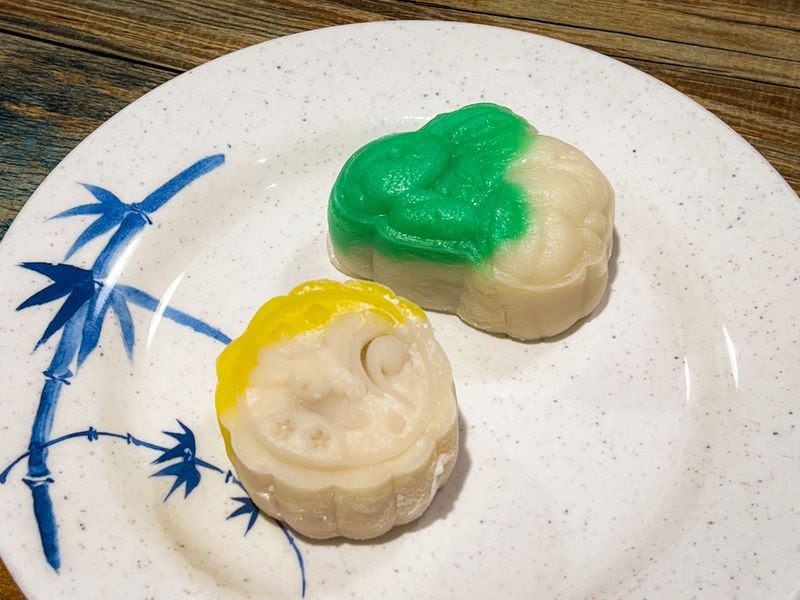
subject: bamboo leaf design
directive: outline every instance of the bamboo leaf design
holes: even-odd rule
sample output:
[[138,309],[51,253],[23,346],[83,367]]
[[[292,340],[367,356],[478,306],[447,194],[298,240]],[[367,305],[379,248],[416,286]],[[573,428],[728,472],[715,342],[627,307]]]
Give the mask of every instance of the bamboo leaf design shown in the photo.
[[93,203],[95,204],[90,204],[80,205],[66,210],[49,218],[51,219],[58,219],[73,216],[98,214],[102,214],[105,210],[101,204]]
[[229,519],[244,515],[248,515],[249,517],[245,532],[245,536],[252,529],[260,513],[258,509],[251,499],[247,496],[242,496],[238,497],[232,497],[231,499],[240,503],[240,506],[231,513],[226,519]]
[[54,334],[66,324],[91,297],[92,293],[92,286],[87,285],[74,288],[45,330],[42,336],[37,342],[36,349],[43,344]]
[[42,336],[36,344],[36,349],[43,344],[66,324],[93,295],[95,286],[91,271],[69,265],[27,262],[21,265],[22,267],[44,275],[50,278],[54,283],[29,298],[16,308],[19,310],[52,301],[67,295],[67,298],[46,328]]
[[160,476],[170,476],[175,477],[175,481],[164,499],[166,501],[172,494],[172,493],[185,484],[184,499],[199,485],[201,477],[199,470],[192,462],[185,461],[172,464],[157,472],[152,475],[153,477]]
[[181,432],[175,432],[163,431],[163,433],[171,437],[177,441],[177,445],[165,451],[157,458],[153,462],[153,464],[159,464],[187,456],[195,457],[196,451],[196,441],[193,432],[182,421],[178,420],[177,421],[183,431]]
[[[59,571],[61,560],[57,524],[49,487],[55,483],[47,464],[48,448],[68,440],[82,438],[92,442],[102,437],[114,438],[161,453],[152,463],[165,466],[150,476],[174,478],[164,501],[183,486],[185,498],[200,484],[202,469],[224,476],[226,482],[239,483],[232,474],[197,457],[194,433],[179,420],[181,432],[164,431],[177,443],[168,448],[125,434],[89,429],[51,438],[57,405],[63,387],[72,383],[78,369],[98,346],[104,320],[109,309],[114,312],[128,357],[132,358],[135,341],[135,329],[128,302],[150,311],[157,311],[164,317],[227,345],[232,340],[219,330],[188,314],[168,306],[161,306],[159,300],[136,288],[107,280],[117,259],[151,220],[149,215],[163,206],[187,185],[226,162],[223,154],[215,154],[199,160],[170,179],[139,202],[126,203],[108,189],[90,184],[81,184],[97,201],[66,209],[50,218],[55,219],[79,216],[96,216],[67,251],[67,259],[88,243],[109,231],[115,230],[96,258],[90,270],[67,264],[25,262],[22,267],[48,277],[52,282],[22,302],[16,310],[43,305],[65,298],[36,345],[36,349],[61,330],[61,335],[44,375],[44,380],[27,450],[0,472],[0,484],[4,483],[14,466],[27,458],[28,470],[23,480],[31,490],[34,511],[45,559],[54,570]],[[241,504],[228,518],[248,515],[247,534],[256,522],[258,510],[248,497],[240,496],[232,499]],[[306,582],[303,558],[292,536],[282,524],[278,523],[297,558],[301,581],[301,595],[305,595]]]
[[102,204],[110,206],[124,207],[124,203],[113,193],[102,187],[91,184],[82,183],[81,185],[86,189]]
[[225,158],[223,154],[215,154],[198,161],[169,180],[154,191],[146,196],[142,201],[131,205],[135,208],[149,214],[156,211],[168,201],[179,191],[196,179],[218,167],[225,162]]
[[[225,344],[230,343],[231,338],[219,330],[196,318],[182,311],[170,307],[166,307],[163,312],[163,317],[173,321],[177,323]],[[132,303],[153,312],[157,312],[159,305],[159,300],[152,296],[136,288],[121,284],[116,286],[116,290]]]
[[85,183],[80,184],[90,192],[98,203],[81,205],[61,212],[51,218],[62,218],[83,215],[99,215],[99,217],[84,230],[68,250],[65,259],[68,259],[89,242],[116,227],[120,226],[128,215],[135,213],[140,214],[147,223],[151,223],[149,215],[163,206],[176,194],[196,179],[218,167],[225,162],[224,154],[215,154],[200,160],[167,181],[139,202],[129,204],[122,201],[117,195],[103,187]]
[[[128,285],[103,285],[93,279],[93,271],[64,264],[34,263],[22,263],[23,267],[48,276],[54,283],[33,295],[18,306],[17,310],[45,304],[68,295],[66,300],[47,327],[42,337],[36,344],[36,348],[43,344],[67,323],[83,305],[88,304],[77,361],[78,369],[98,345],[104,321],[109,308],[113,310],[119,323],[127,356],[132,357],[135,337],[132,317],[127,301],[153,312],[159,309],[159,300],[143,291]],[[163,317],[223,343],[230,343],[230,338],[219,330],[185,312],[166,306],[163,310]]]
[[113,290],[111,298],[111,307],[116,317],[120,327],[124,344],[128,358],[132,360],[135,340],[132,316],[123,295],[116,290]]
[[159,464],[178,459],[179,460],[156,472],[152,476],[176,477],[165,498],[165,502],[175,490],[185,484],[184,497],[188,496],[200,483],[201,477],[196,461],[196,443],[194,433],[178,419],[178,423],[183,431],[179,432],[164,431],[165,434],[175,439],[177,443],[174,447],[164,450],[161,455],[154,460],[152,464]]
[[55,281],[68,281],[79,280],[92,272],[86,269],[66,264],[58,263],[34,262],[23,262],[20,266],[24,268],[44,275]]
[[[118,318],[126,351],[131,357],[134,341],[132,321],[124,298],[118,300],[112,295],[114,282],[104,282],[118,258],[146,225],[152,223],[148,213],[161,207],[183,188],[202,175],[225,162],[224,155],[217,154],[198,161],[147,196],[141,203],[126,204],[109,189],[90,184],[82,184],[97,202],[77,206],[57,214],[54,218],[93,215],[99,215],[81,234],[68,251],[69,257],[91,240],[110,230],[115,230],[96,258],[91,269],[82,269],[73,265],[38,262],[23,263],[23,267],[49,277],[53,283],[21,303],[17,310],[52,302],[66,296],[65,300],[45,329],[35,348],[39,347],[58,332],[62,332],[49,365],[44,372],[44,380],[29,442],[27,482],[32,492],[33,507],[45,557],[53,569],[58,570],[61,563],[56,520],[49,492],[53,479],[47,464],[48,446],[62,389],[74,380],[73,364],[81,365],[97,346],[105,314],[110,304]],[[181,477],[189,493],[199,478],[187,470]],[[215,330],[214,340],[229,339],[223,334]],[[218,469],[201,461],[196,461],[201,467]],[[195,331],[206,332],[193,322]]]
[[125,204],[112,192],[99,186],[83,183],[82,186],[94,196],[98,203],[78,206],[60,213],[51,218],[62,218],[79,215],[96,214],[101,215],[84,230],[72,245],[64,258],[68,259],[83,246],[95,238],[105,233],[120,224],[130,208]]
[[65,256],[67,260],[73,255],[82,247],[95,238],[98,237],[119,225],[123,217],[123,213],[117,214],[117,211],[103,213],[101,217],[88,226],[80,235],[72,245]]
[[98,345],[104,319],[110,305],[108,296],[101,296],[98,292],[89,302],[87,313],[83,328],[82,339],[77,358],[77,368],[79,369],[91,353]]
[[[163,501],[167,501],[174,491],[185,485],[184,497],[188,496],[199,484],[201,479],[199,469],[193,470],[184,465],[192,456],[195,465],[217,473],[224,477],[224,482],[235,485],[244,490],[240,482],[230,470],[226,471],[197,457],[195,436],[191,430],[178,419],[182,432],[163,432],[177,441],[177,445],[170,449],[139,438],[129,433],[120,433],[97,430],[93,425],[84,430],[68,433],[46,442],[41,450],[72,440],[82,439],[94,442],[102,438],[111,438],[124,441],[130,445],[146,448],[161,453],[153,463],[161,463],[180,460],[151,475],[175,477],[174,482]],[[255,524],[261,512],[248,496],[230,497],[240,505],[226,517],[226,521],[241,516],[248,516],[246,528],[244,533],[245,537]],[[300,572],[301,597],[305,596],[306,587],[305,568],[303,557],[294,537],[282,522],[275,522],[283,533],[297,560]],[[51,551],[47,559],[56,570],[60,562],[58,550],[53,531],[53,537],[42,537],[43,545]],[[0,474],[0,484],[4,483],[14,467],[35,451],[30,449],[9,464]],[[25,481],[32,491],[38,488],[43,488],[55,482],[49,477],[43,476],[37,479],[26,477]],[[52,509],[52,504],[48,503],[49,497],[45,496],[40,508],[44,511],[48,506]]]
[[45,304],[67,295],[73,288],[66,282],[56,282],[36,293],[18,306],[16,310],[21,310],[33,306]]

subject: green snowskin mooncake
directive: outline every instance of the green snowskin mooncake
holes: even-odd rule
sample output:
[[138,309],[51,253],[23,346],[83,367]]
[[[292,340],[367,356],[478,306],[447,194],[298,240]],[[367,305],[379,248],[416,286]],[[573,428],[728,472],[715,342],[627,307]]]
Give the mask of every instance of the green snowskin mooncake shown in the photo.
[[614,193],[607,179],[584,153],[557,139],[539,134],[526,120],[507,109],[493,104],[476,104],[435,117],[419,130],[383,136],[358,150],[344,165],[331,192],[328,215],[331,259],[339,269],[352,276],[377,280],[425,308],[458,314],[464,321],[478,328],[528,341],[561,333],[596,307],[605,292],[612,242]]

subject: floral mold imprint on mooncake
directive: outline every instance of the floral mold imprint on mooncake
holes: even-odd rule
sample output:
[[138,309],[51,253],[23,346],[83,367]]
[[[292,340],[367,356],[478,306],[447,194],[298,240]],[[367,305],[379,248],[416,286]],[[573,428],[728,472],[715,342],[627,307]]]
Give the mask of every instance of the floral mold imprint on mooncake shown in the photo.
[[331,192],[328,214],[330,256],[336,267],[350,275],[379,281],[428,309],[458,314],[468,325],[523,340],[532,340],[559,334],[595,309],[606,290],[613,231],[614,191],[606,178],[584,153],[560,140],[539,134],[528,122],[508,109],[492,104],[476,104],[436,116],[419,130],[383,136],[358,150],[344,165]]
[[244,487],[259,508],[307,536],[322,539],[340,536],[358,539],[374,538],[421,515],[453,471],[458,451],[458,415],[450,365],[423,311],[379,284],[362,281],[337,282],[322,280],[303,283],[287,295],[271,299],[257,312],[244,333],[224,350],[218,361],[217,414],[231,460]]

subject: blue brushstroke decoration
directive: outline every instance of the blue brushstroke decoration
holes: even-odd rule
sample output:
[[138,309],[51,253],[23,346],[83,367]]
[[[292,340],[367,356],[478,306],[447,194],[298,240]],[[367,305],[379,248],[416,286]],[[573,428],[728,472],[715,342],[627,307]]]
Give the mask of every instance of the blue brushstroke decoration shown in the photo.
[[[232,482],[244,489],[233,474],[197,457],[195,434],[179,419],[180,432],[164,431],[177,443],[169,448],[146,441],[129,434],[99,431],[93,427],[51,439],[55,411],[63,386],[71,384],[82,366],[98,346],[106,316],[110,310],[116,318],[127,357],[132,360],[135,343],[135,328],[129,304],[160,314],[165,318],[224,344],[230,343],[231,338],[202,320],[169,306],[161,306],[158,299],[142,290],[107,279],[118,258],[152,221],[151,215],[194,181],[225,163],[224,154],[215,154],[197,161],[164,183],[138,202],[126,203],[110,190],[97,185],[81,183],[95,201],[73,207],[50,217],[56,219],[80,216],[96,216],[68,249],[64,260],[69,259],[94,239],[113,231],[89,269],[65,263],[24,262],[21,267],[49,278],[51,283],[17,306],[17,311],[64,299],[34,347],[34,351],[61,332],[49,365],[43,373],[44,380],[27,450],[0,472],[0,484],[4,483],[15,466],[27,458],[29,468],[23,480],[31,490],[34,512],[45,558],[54,570],[58,571],[61,564],[54,505],[48,489],[54,480],[47,466],[48,448],[69,440],[83,438],[91,442],[106,437],[124,440],[127,444],[146,448],[161,453],[152,463],[164,466],[150,476],[174,478],[164,501],[183,486],[184,499],[201,483],[201,468],[225,476],[225,483]],[[245,535],[253,527],[259,513],[257,508],[247,496],[234,497],[242,505],[227,517],[249,516]],[[278,523],[298,559],[301,578],[301,596],[305,595],[306,584],[303,558],[292,536],[282,523]]]
[[178,433],[174,432],[164,431],[163,433],[173,438],[178,442],[176,446],[164,450],[161,455],[154,460],[152,464],[159,464],[179,458],[187,459],[193,457],[196,452],[196,443],[194,434],[184,423],[179,420],[177,421],[183,431]]
[[[232,341],[230,337],[201,320],[181,311],[168,306],[163,313],[163,317],[173,321],[196,332],[207,336],[217,341],[227,345]],[[156,312],[159,304],[159,300],[152,296],[138,289],[125,285],[117,284],[116,289],[125,299],[138,306],[146,309],[152,312]]]
[[179,442],[174,447],[167,449],[153,461],[153,464],[159,464],[177,459],[179,460],[154,473],[151,477],[175,477],[174,483],[164,498],[165,502],[175,490],[185,484],[184,498],[188,497],[191,492],[199,485],[201,478],[200,473],[195,462],[196,444],[193,432],[189,429],[179,420],[179,424],[184,431],[180,433],[166,431],[162,432]]
[[28,262],[19,265],[24,268],[44,275],[50,278],[54,283],[30,297],[17,307],[17,311],[33,306],[41,305],[64,296],[68,297],[46,328],[42,336],[36,344],[36,349],[45,342],[65,325],[94,293],[94,283],[91,270],[74,267],[70,265]]
[[152,477],[165,476],[175,477],[175,481],[164,499],[166,501],[174,491],[185,485],[184,499],[200,484],[201,477],[198,466],[202,466],[222,474],[221,469],[196,457],[196,445],[194,433],[179,420],[177,421],[184,432],[175,432],[163,431],[167,435],[173,438],[179,443],[171,448],[164,450],[161,455],[154,460],[152,464],[160,464],[177,459],[181,459],[153,474]]
[[153,474],[152,477],[161,476],[171,476],[176,478],[172,486],[165,496],[164,501],[168,500],[172,493],[181,486],[185,484],[184,499],[199,485],[201,477],[198,469],[191,461],[188,460],[170,465]]
[[68,258],[91,240],[117,227],[89,270],[65,264],[25,263],[23,267],[45,275],[53,281],[47,292],[43,290],[21,304],[19,310],[67,295],[66,299],[49,324],[36,346],[38,348],[57,332],[63,330],[52,361],[45,373],[45,381],[30,438],[27,478],[37,483],[31,486],[35,514],[47,561],[56,571],[60,565],[56,523],[49,488],[52,478],[46,462],[47,452],[46,447],[52,428],[55,411],[62,386],[68,384],[98,344],[103,322],[111,296],[111,287],[103,283],[117,258],[151,220],[148,213],[157,210],[182,189],[207,172],[224,163],[224,155],[219,154],[200,160],[174,177],[139,204],[127,205],[110,191],[95,185],[83,184],[99,204],[78,207],[55,216],[59,218],[94,213],[101,215],[79,237],[67,253]]
[[[186,485],[184,499],[196,488],[200,478],[199,469],[196,475],[197,483],[190,485],[189,480],[180,469],[183,463],[191,462],[195,465],[222,475],[226,484],[233,484],[243,491],[243,486],[230,469],[224,471],[219,467],[197,457],[194,432],[181,421],[177,421],[183,432],[163,431],[178,443],[170,448],[146,441],[129,433],[123,434],[98,430],[91,426],[84,430],[63,435],[48,442],[45,446],[50,447],[74,439],[84,439],[93,442],[105,437],[123,440],[128,444],[156,451],[160,455],[150,464],[161,464],[175,460],[170,466],[152,475],[157,477],[171,467],[177,467],[163,474],[175,476],[176,480],[164,499],[165,502],[180,485]],[[241,516],[248,516],[248,521],[244,533],[245,537],[254,526],[261,512],[249,497],[245,496],[230,497],[240,505],[226,517],[226,521]],[[305,597],[306,587],[305,566],[303,557],[294,537],[285,525],[279,521],[275,521],[295,554],[300,571],[301,597]],[[4,483],[15,466],[30,455],[29,451],[14,459],[0,474],[0,483]],[[24,481],[32,488],[38,483],[25,477]]]
[[294,552],[299,566],[301,578],[301,597],[305,597],[306,589],[306,585],[305,566],[304,559],[300,550],[296,543],[295,538],[284,523],[280,521],[276,521]]
[[248,522],[245,531],[245,536],[251,530],[255,523],[259,514],[259,510],[253,502],[248,496],[241,496],[237,497],[231,497],[231,499],[240,503],[240,506],[229,515],[228,514],[227,520],[238,516],[245,515],[249,516]]
[[225,160],[224,154],[216,154],[198,161],[146,196],[141,202],[129,204],[124,203],[112,192],[99,186],[83,183],[82,186],[92,194],[98,203],[81,205],[59,213],[51,218],[63,218],[72,216],[96,214],[100,216],[82,232],[67,252],[65,259],[68,259],[87,243],[120,225],[128,216],[136,214],[147,224],[152,223],[148,215],[159,209],[181,190],[198,178],[223,164]]
[[56,527],[52,502],[46,487],[54,481],[51,477],[41,476],[37,477],[29,476],[22,479],[32,492],[35,518],[39,524],[40,539],[49,563],[55,571],[59,571],[61,562],[59,546],[57,540]]
[[215,154],[198,161],[168,181],[144,198],[141,202],[133,204],[134,209],[149,214],[159,209],[184,187],[196,179],[222,165],[225,161],[224,154]]
[[[305,564],[303,556],[296,542],[295,538],[284,523],[280,521],[274,520],[281,530],[294,553],[299,566],[301,583],[301,597],[305,597],[306,589],[306,585]],[[225,474],[225,483],[231,482],[237,485],[242,491],[246,493],[245,489],[241,482],[237,479],[233,472],[229,469]],[[241,507],[228,516],[228,519],[248,512]],[[254,503],[248,498],[251,504],[247,506],[248,510],[254,509],[258,510]],[[252,526],[250,523],[245,532],[245,536]],[[250,522],[254,524],[255,518],[251,516]],[[231,498],[234,500],[242,500],[239,498]]]
[[115,289],[111,296],[111,308],[117,319],[121,332],[124,346],[129,360],[132,360],[135,341],[134,327],[131,313],[128,307],[124,296]]

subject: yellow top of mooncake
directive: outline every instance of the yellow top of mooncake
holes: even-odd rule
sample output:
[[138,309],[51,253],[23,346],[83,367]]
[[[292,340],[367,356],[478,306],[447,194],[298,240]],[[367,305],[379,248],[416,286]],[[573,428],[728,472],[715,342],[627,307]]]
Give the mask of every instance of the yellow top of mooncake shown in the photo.
[[216,392],[216,407],[218,416],[234,405],[238,397],[246,391],[251,373],[257,363],[259,349],[326,326],[336,318],[345,314],[367,311],[385,319],[392,324],[399,325],[410,319],[428,320],[425,314],[416,304],[397,296],[387,287],[373,282],[352,280],[343,283],[330,280],[316,280],[301,284],[284,296],[275,297],[264,304],[256,313],[243,334],[228,345],[217,360],[218,385]]

